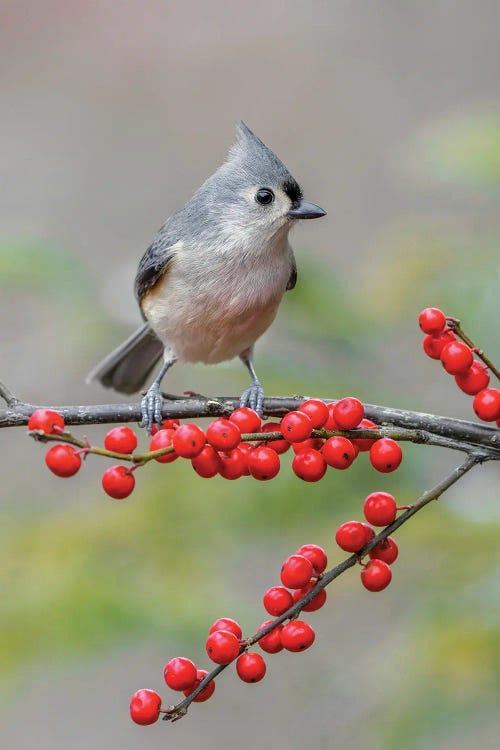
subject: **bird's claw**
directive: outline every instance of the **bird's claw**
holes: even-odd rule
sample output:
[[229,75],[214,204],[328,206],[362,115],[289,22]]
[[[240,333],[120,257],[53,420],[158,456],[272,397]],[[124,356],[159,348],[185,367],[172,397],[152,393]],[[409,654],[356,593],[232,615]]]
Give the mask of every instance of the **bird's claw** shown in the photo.
[[251,408],[261,416],[263,415],[264,390],[260,382],[256,381],[251,384],[242,394],[240,400],[240,407],[246,406]]
[[142,427],[146,427],[148,434],[151,434],[154,422],[160,429],[162,422],[162,414],[163,398],[158,384],[153,383],[144,396],[141,403],[141,409],[142,419],[140,425]]

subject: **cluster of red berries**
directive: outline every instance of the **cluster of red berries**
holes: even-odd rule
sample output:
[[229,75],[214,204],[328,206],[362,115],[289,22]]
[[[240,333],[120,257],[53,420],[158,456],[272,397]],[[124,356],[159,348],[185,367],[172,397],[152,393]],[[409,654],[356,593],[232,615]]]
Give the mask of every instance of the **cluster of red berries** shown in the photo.
[[[396,519],[397,511],[408,506],[398,506],[393,496],[386,492],[378,491],[370,494],[365,499],[363,509],[366,522],[356,521],[349,521],[342,524],[337,530],[335,539],[339,547],[345,551],[353,553],[357,553],[374,538],[376,534],[372,526],[384,527],[390,525]],[[361,574],[361,581],[365,588],[374,592],[380,591],[388,586],[392,578],[392,572],[390,566],[396,559],[398,555],[398,546],[392,537],[388,536],[373,547],[369,553],[370,561],[364,565]]]
[[[327,556],[322,548],[314,544],[305,544],[284,561],[281,571],[281,580],[284,585],[272,587],[265,594],[263,600],[267,612],[275,617],[282,614],[310,591],[327,566]],[[246,683],[260,682],[266,674],[266,662],[260,653],[248,651],[249,642],[243,639],[241,626],[233,618],[223,617],[215,621],[210,628],[205,645],[207,655],[216,665],[228,665],[234,661],[239,678]],[[265,653],[273,654],[285,649],[291,652],[299,652],[307,649],[315,641],[315,632],[309,624],[301,620],[292,619],[285,624],[279,624],[259,639],[258,644]],[[199,685],[208,672],[204,670],[199,670],[191,660],[185,657],[175,657],[165,665],[164,678],[167,685],[174,690],[181,691],[188,697]],[[161,712],[161,698],[155,690],[141,689],[133,695],[130,705],[131,718],[138,724],[155,723]],[[215,691],[215,680],[211,679],[193,699],[196,702],[205,702]],[[326,593],[323,589],[303,609],[307,611],[312,611],[321,607],[326,600]],[[272,624],[273,620],[267,620],[259,627],[260,631]]]
[[[271,586],[263,596],[264,607],[269,615],[279,618],[290,610],[290,620],[277,623],[273,620],[265,620],[258,629],[258,633],[267,630],[256,642],[265,653],[274,654],[284,650],[297,653],[307,649],[315,642],[315,632],[309,623],[297,618],[293,607],[308,595],[322,578],[328,562],[325,550],[317,544],[304,544],[284,560],[280,573],[281,585]],[[260,682],[266,674],[266,663],[261,654],[247,650],[256,639],[244,640],[241,626],[233,618],[223,617],[215,621],[209,630],[205,645],[207,655],[216,665],[227,665],[235,661],[237,675],[243,682],[252,683]],[[368,523],[353,521],[342,524],[336,531],[336,543],[345,551],[358,552],[376,535],[371,525],[384,526],[394,522],[398,508],[393,497],[386,492],[374,492],[364,501],[364,514]],[[369,553],[370,561],[363,565],[361,580],[365,588],[375,592],[383,590],[390,583],[392,575],[390,565],[398,557],[398,548],[391,536],[378,543]],[[193,661],[185,657],[174,657],[164,667],[164,680],[169,687],[188,696],[198,687],[209,672],[197,668]],[[133,695],[130,705],[130,716],[136,723],[144,725],[156,722],[161,712],[161,696],[155,690],[141,689]],[[326,589],[322,588],[300,609],[305,612],[315,612],[325,604],[327,596]],[[211,678],[194,698],[195,702],[205,702],[215,692],[215,680]],[[164,713],[174,710],[169,708]]]
[[496,422],[500,428],[500,389],[489,388],[490,376],[488,369],[484,363],[473,357],[475,350],[463,341],[458,340],[452,328],[447,327],[448,320],[454,323],[453,319],[448,319],[440,309],[434,308],[426,308],[420,314],[418,319],[421,330],[426,334],[423,340],[423,349],[430,358],[440,360],[446,372],[454,376],[456,384],[465,393],[474,397],[473,408],[478,418],[487,422]]
[[[367,451],[373,468],[385,474],[398,468],[402,459],[402,450],[398,443],[390,438],[347,438],[342,436],[320,437],[316,431],[340,431],[358,428],[377,429],[376,425],[365,417],[363,404],[353,396],[328,404],[318,399],[307,399],[297,410],[287,413],[280,422],[262,422],[258,414],[248,407],[237,408],[228,418],[217,418],[209,424],[205,431],[193,423],[180,424],[178,419],[165,419],[160,430],[155,427],[149,446],[150,453],[159,453],[136,459],[133,455],[138,443],[137,436],[130,427],[122,426],[111,429],[105,436],[104,447],[107,451],[132,460],[133,466],[117,465],[107,468],[102,477],[102,487],[111,498],[122,499],[130,495],[135,487],[134,471],[152,458],[160,463],[171,463],[180,457],[190,459],[193,468],[200,477],[209,478],[219,475],[231,481],[246,475],[263,482],[272,479],[280,472],[280,455],[292,448],[295,455],[292,461],[292,471],[306,482],[317,482],[325,475],[328,466],[341,470],[348,469],[360,452]],[[90,447],[76,447],[70,442],[53,445],[46,454],[46,464],[53,473],[61,477],[70,477],[77,473],[83,460],[89,452],[96,452]],[[64,421],[61,415],[52,410],[40,409],[32,414],[28,426],[29,430],[64,436]]]

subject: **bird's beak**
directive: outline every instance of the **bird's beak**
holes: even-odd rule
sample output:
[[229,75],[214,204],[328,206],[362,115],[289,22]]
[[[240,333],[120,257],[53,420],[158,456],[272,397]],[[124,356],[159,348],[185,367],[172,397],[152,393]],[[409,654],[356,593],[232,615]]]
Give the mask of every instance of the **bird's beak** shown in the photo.
[[297,205],[289,210],[287,214],[288,217],[294,219],[308,219],[319,218],[326,215],[326,211],[314,204],[304,200],[301,200]]

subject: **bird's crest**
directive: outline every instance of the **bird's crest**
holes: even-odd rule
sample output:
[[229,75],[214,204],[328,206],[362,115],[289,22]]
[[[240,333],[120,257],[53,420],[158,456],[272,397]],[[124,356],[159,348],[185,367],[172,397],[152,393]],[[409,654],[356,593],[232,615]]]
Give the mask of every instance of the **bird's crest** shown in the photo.
[[228,161],[246,172],[255,184],[268,185],[282,184],[291,182],[296,183],[289,171],[276,154],[257,137],[242,120],[237,127],[237,141],[229,150]]

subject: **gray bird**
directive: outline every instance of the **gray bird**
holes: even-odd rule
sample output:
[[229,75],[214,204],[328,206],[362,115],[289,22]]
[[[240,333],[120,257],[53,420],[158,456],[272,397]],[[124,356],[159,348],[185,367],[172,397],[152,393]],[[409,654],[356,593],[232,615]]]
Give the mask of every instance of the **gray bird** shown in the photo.
[[89,373],[87,382],[97,379],[105,386],[129,394],[139,391],[162,354],[163,366],[142,400],[142,424],[151,432],[153,423],[161,424],[163,402],[160,385],[167,370],[177,361],[213,364],[239,356],[250,373],[251,383],[241,396],[240,403],[262,413],[264,392],[253,365],[254,344],[273,322],[284,293],[296,285],[297,273],[294,255],[288,241],[289,231],[298,220],[322,217],[326,211],[304,200],[299,186],[281,160],[242,122],[238,128],[238,137],[225,162],[204,183],[186,204],[166,221],[140,261],[135,281],[135,292],[145,323]]

